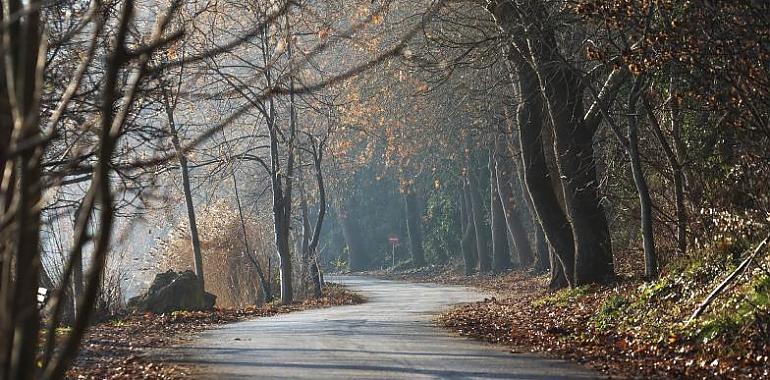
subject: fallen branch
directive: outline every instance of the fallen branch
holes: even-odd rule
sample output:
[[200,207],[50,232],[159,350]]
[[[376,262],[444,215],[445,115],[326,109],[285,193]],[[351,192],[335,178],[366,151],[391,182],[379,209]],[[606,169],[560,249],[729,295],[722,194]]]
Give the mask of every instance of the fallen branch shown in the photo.
[[691,322],[700,316],[705,310],[727,286],[731,282],[736,278],[744,271],[746,270],[751,262],[764,247],[767,243],[770,236],[768,236],[761,242],[759,244],[754,250],[737,268],[710,293],[692,314],[687,323]]

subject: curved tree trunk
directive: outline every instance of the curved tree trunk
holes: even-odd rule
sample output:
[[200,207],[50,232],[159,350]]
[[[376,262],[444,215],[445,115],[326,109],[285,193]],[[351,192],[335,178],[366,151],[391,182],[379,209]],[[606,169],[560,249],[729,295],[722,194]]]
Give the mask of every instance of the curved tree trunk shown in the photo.
[[[559,170],[566,179],[562,181],[575,241],[575,285],[606,282],[614,274],[609,229],[604,210],[600,202],[593,149],[593,134],[580,122],[582,103],[577,93],[583,93],[577,90],[572,99],[564,98],[560,95],[551,95],[557,99],[551,106],[556,133],[556,147],[559,154]],[[575,82],[564,85],[568,88],[577,86]],[[568,94],[569,91],[553,89],[554,94],[560,91]]]
[[563,270],[568,286],[572,285],[575,271],[575,245],[570,224],[551,184],[550,174],[546,162],[542,136],[544,128],[543,97],[538,76],[527,60],[531,56],[527,43],[524,39],[525,31],[517,25],[518,14],[513,3],[499,1],[490,3],[490,11],[494,16],[498,26],[504,34],[513,38],[514,46],[509,49],[507,56],[512,83],[517,85],[515,89],[518,97],[517,121],[519,128],[519,141],[522,158],[525,183],[532,201],[537,218],[540,222],[548,242],[560,264],[552,266],[552,277],[556,278],[559,270]]
[[[533,199],[539,195],[539,190],[530,184],[530,171],[527,167],[527,183],[546,235],[565,271],[570,285],[607,281],[614,276],[614,272],[608,224],[600,201],[593,146],[593,138],[601,118],[596,116],[596,112],[586,113],[583,105],[584,87],[579,76],[561,56],[554,32],[545,25],[531,23],[522,18],[536,18],[546,16],[541,2],[515,3],[496,1],[490,4],[490,10],[494,15],[499,26],[511,39],[513,46],[509,58],[515,66],[518,78],[521,101],[519,116],[522,120],[520,131],[529,130],[523,126],[532,121],[533,107],[523,107],[532,99],[545,100],[548,115],[553,127],[562,188],[569,217],[569,224],[562,224],[558,215],[564,216],[563,210]],[[612,73],[598,97],[603,100],[613,97],[616,93],[623,72],[620,68]],[[526,147],[540,139],[535,134],[521,138],[523,155],[528,156],[531,152],[525,152]],[[572,249],[566,249],[567,235],[571,235]],[[565,234],[562,229],[568,226],[572,229],[570,234]],[[541,114],[535,122],[543,124]],[[554,212],[545,212],[548,207]],[[553,231],[562,231],[559,235]],[[540,112],[542,107],[533,112]],[[555,239],[557,234],[562,239]]]
[[308,248],[310,263],[309,275],[313,286],[313,293],[315,298],[320,298],[322,295],[322,290],[323,282],[322,275],[318,261],[318,246],[320,239],[320,235],[327,209],[326,190],[323,175],[322,167],[325,139],[316,144],[315,142],[312,143],[313,161],[319,197],[318,201],[319,205],[318,215],[313,230],[312,237],[309,242]]

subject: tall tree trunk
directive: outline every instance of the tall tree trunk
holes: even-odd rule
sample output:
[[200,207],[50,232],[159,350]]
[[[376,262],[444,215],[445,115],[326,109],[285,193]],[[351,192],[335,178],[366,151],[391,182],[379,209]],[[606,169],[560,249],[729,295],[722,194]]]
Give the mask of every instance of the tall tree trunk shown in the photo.
[[[10,293],[12,286],[13,277],[10,273],[12,269],[11,261],[12,253],[12,247],[8,246],[15,243],[0,238],[0,310],[7,310],[6,315],[0,311],[0,336],[9,337],[13,334],[10,312],[12,308]],[[8,90],[8,84],[6,80],[6,69],[4,59],[0,59],[0,152],[9,152],[13,128],[12,109],[9,101]],[[5,194],[0,194],[0,215],[4,215],[11,206],[13,198],[13,185],[15,178],[11,176],[6,177],[6,173],[13,174],[13,161],[8,161],[5,154],[0,154],[0,177],[0,189],[8,188]],[[12,339],[0,339],[0,378],[8,378],[9,374],[6,372],[11,359]],[[0,7],[0,14],[4,11]]]
[[562,61],[557,51],[558,47],[552,30],[538,30],[539,39],[529,43],[534,47],[533,55],[538,76],[555,134],[555,145],[558,155],[559,168],[575,245],[575,260],[574,285],[606,282],[614,276],[614,271],[609,229],[603,207],[600,200],[593,145],[593,138],[596,130],[595,126],[587,124],[584,120],[585,111],[583,105],[584,88],[579,77]]
[[510,36],[514,45],[507,52],[507,61],[512,82],[517,85],[515,89],[519,105],[517,111],[517,121],[519,128],[519,141],[522,158],[525,183],[532,201],[537,218],[540,222],[544,233],[560,265],[553,265],[552,277],[557,277],[559,269],[563,271],[567,284],[571,286],[575,271],[575,246],[570,224],[551,184],[550,174],[546,162],[543,141],[544,124],[545,120],[543,98],[538,75],[528,61],[531,56],[527,42],[524,38],[525,30],[518,26],[518,13],[515,4],[503,1],[491,2],[488,9],[494,15],[497,25],[506,36]]
[[[559,203],[558,198],[552,185],[549,171],[547,167],[542,139],[544,116],[542,112],[542,105],[539,90],[534,73],[526,63],[518,67],[521,91],[520,96],[522,100],[518,112],[520,144],[524,166],[525,182],[536,214],[549,245],[553,250],[554,256],[561,265],[552,265],[552,276],[557,277],[561,276],[556,272],[563,271],[568,285],[571,285],[575,270],[575,249],[571,226],[564,212]],[[554,260],[549,259],[549,263]]]
[[505,213],[499,190],[497,171],[496,155],[494,151],[490,153],[489,163],[490,185],[490,212],[492,244],[492,262],[493,270],[498,273],[503,272],[511,268],[511,259],[510,248],[508,240],[508,231]]
[[558,202],[558,198],[552,184],[549,171],[546,162],[543,140],[544,126],[543,104],[537,75],[524,58],[512,53],[510,57],[515,68],[515,72],[518,79],[518,94],[519,106],[517,110],[517,119],[519,127],[519,141],[522,158],[525,184],[533,206],[534,211],[549,245],[552,249],[557,260],[561,265],[552,265],[552,277],[556,278],[560,276],[559,271],[563,271],[567,282],[567,286],[571,285],[574,277],[575,253],[574,242],[570,224],[564,211]]
[[519,189],[516,165],[506,144],[498,139],[497,143],[498,149],[496,168],[494,175],[498,187],[499,195],[505,215],[505,222],[518,257],[519,265],[524,268],[529,268],[532,264],[534,259],[530,242],[524,225],[522,222],[522,217],[527,211],[527,205],[518,202],[525,197],[516,197],[513,192],[514,184],[516,184],[515,188]]
[[[294,162],[295,158],[296,116],[294,81],[294,76],[289,74],[289,132],[281,136],[286,142],[286,163],[285,168],[281,168],[278,145],[279,134],[277,124],[275,120],[275,108],[273,98],[270,98],[270,111],[271,119],[268,123],[272,168],[271,172],[272,182],[274,226],[275,242],[278,254],[281,296],[281,303],[285,305],[293,303],[293,264],[290,240],[292,208],[292,191],[295,167]],[[287,34],[287,57],[290,63],[292,60],[292,35],[289,23],[288,16],[286,16]],[[290,74],[292,69],[290,64],[289,70]],[[267,86],[271,86],[270,79]]]
[[[534,77],[536,90],[544,98],[550,121],[553,126],[561,182],[571,229],[572,245],[571,254],[563,245],[564,241],[552,240],[553,229],[540,213],[541,204],[534,202],[549,241],[563,265],[570,285],[607,281],[614,276],[610,238],[608,224],[600,201],[593,146],[593,138],[601,118],[585,111],[583,105],[584,87],[580,77],[561,56],[554,32],[547,24],[534,24],[522,18],[540,19],[547,16],[542,2],[513,3],[497,1],[490,4],[490,8],[502,30],[509,36],[514,47],[510,55],[519,75],[520,96],[526,99],[534,98],[530,82]],[[614,81],[608,81],[599,98],[605,100],[616,95],[621,76],[617,74]],[[538,191],[528,184],[531,196],[536,198]],[[522,147],[534,139],[532,135],[527,139],[521,138]],[[614,70],[612,75],[625,72],[622,70]],[[520,126],[520,130],[528,129]]]
[[[533,268],[536,273],[543,273],[549,270],[550,266],[551,256],[550,248],[541,223],[537,216],[534,204],[525,181],[525,174],[523,168],[520,149],[517,143],[515,148],[513,142],[513,137],[516,131],[509,123],[510,128],[509,151],[511,162],[514,169],[511,175],[511,190],[512,192],[517,190],[521,192],[524,207],[521,207],[521,220],[530,222],[533,239]],[[507,109],[505,109],[506,118],[510,120]]]
[[426,265],[424,250],[422,244],[422,240],[421,213],[416,192],[411,186],[407,186],[403,195],[404,199],[407,227],[407,231],[410,244],[410,248],[412,259],[412,265],[416,267],[422,267]]
[[203,265],[200,241],[197,226],[196,217],[189,176],[188,162],[181,145],[178,135],[178,130],[175,121],[174,112],[167,89],[164,86],[162,90],[163,100],[168,122],[169,129],[173,146],[180,165],[180,170],[182,175],[183,191],[185,199],[193,253],[193,264],[196,276],[201,285],[201,288],[205,288]]
[[678,243],[680,254],[684,255],[687,251],[688,242],[687,237],[688,215],[687,209],[685,203],[685,194],[688,183],[686,174],[684,170],[684,166],[687,160],[687,148],[682,139],[681,132],[681,126],[683,122],[678,104],[674,95],[675,88],[671,85],[671,92],[673,98],[669,108],[672,134],[676,156],[676,160],[677,164],[674,169],[675,189],[675,194],[677,213]]
[[[645,109],[646,115],[655,136],[662,148],[672,172],[673,177],[677,226],[677,247],[680,254],[685,254],[687,249],[687,213],[684,196],[684,186],[685,182],[684,178],[681,158],[675,153],[662,130],[659,120],[655,115],[650,101],[647,96],[642,94],[642,102]],[[678,125],[672,116],[672,128],[675,136],[678,135]],[[673,98],[669,101],[674,102]]]
[[280,229],[281,233],[279,237],[279,271],[281,295],[281,304],[286,305],[293,303],[293,266],[290,242],[290,223],[283,219],[280,223]]
[[318,144],[312,143],[313,163],[318,191],[319,197],[319,209],[312,236],[309,242],[308,248],[310,261],[310,268],[309,273],[313,287],[313,291],[314,297],[319,298],[322,296],[322,287],[323,283],[321,271],[318,262],[318,256],[317,249],[320,239],[320,235],[326,213],[326,192],[323,175],[322,164],[325,139]]
[[476,248],[476,243],[475,239],[476,235],[471,206],[469,187],[467,183],[464,183],[461,190],[462,217],[464,220],[464,225],[461,242],[464,261],[465,274],[468,275],[472,274],[475,270],[477,263],[478,254]]
[[301,252],[301,257],[300,280],[303,293],[306,292],[309,287],[309,282],[312,282],[310,270],[310,264],[311,260],[309,247],[312,233],[309,214],[308,206],[304,188],[304,179],[301,174],[303,170],[300,170],[300,181],[303,185],[299,187],[300,201],[300,207],[302,227],[302,235],[298,252]]
[[539,221],[535,220],[534,227],[536,254],[533,266],[535,273],[543,273],[549,270],[551,258],[551,248],[550,248],[542,227]]
[[[72,313],[71,313],[73,321],[77,318],[77,302],[83,291],[84,279],[83,256],[79,256],[77,257],[70,257],[70,260],[73,260],[72,288],[71,301]],[[77,223],[77,217],[80,213],[82,204],[82,200],[76,209],[73,219],[73,231]]]
[[476,235],[476,246],[478,261],[478,268],[480,272],[489,272],[491,268],[490,253],[488,248],[489,244],[489,238],[487,232],[489,229],[484,222],[484,210],[480,192],[480,187],[478,179],[478,172],[475,168],[471,168],[469,175],[469,186],[471,213],[473,216],[473,223]]
[[[0,301],[3,309],[0,313],[0,330],[3,349],[0,353],[0,378],[25,380],[35,378],[37,374],[36,359],[39,348],[38,344],[40,317],[36,297],[39,285],[41,268],[40,248],[40,204],[42,196],[42,155],[40,144],[34,144],[44,137],[39,123],[42,76],[45,54],[45,43],[41,42],[40,11],[36,0],[25,5],[21,2],[6,2],[0,12],[0,19],[4,24],[2,49],[4,61],[0,66],[4,71],[3,105],[11,105],[9,114],[0,115],[1,123],[10,129],[1,133],[10,133],[9,149],[18,151],[17,155],[5,162],[7,166],[1,168],[2,185],[0,195],[5,198],[0,202],[0,215],[3,219],[2,259],[3,263],[0,278],[5,281],[0,285]],[[14,16],[26,12],[22,19]],[[15,207],[15,215],[8,213],[11,209]],[[5,156],[8,151],[3,150],[0,154]],[[12,215],[7,224],[5,219]]]
[[359,271],[367,269],[368,265],[368,261],[362,239],[362,235],[358,221],[353,218],[350,214],[351,210],[346,210],[344,214],[340,213],[339,218],[340,224],[342,228],[343,235],[347,244],[349,265],[350,270],[355,271]]
[[638,142],[638,127],[637,104],[643,90],[644,77],[638,76],[634,81],[633,87],[629,96],[628,107],[628,152],[631,163],[632,174],[639,198],[640,208],[641,226],[643,241],[645,272],[646,279],[655,279],[658,275],[658,267],[653,228],[652,203],[646,179],[642,168]]

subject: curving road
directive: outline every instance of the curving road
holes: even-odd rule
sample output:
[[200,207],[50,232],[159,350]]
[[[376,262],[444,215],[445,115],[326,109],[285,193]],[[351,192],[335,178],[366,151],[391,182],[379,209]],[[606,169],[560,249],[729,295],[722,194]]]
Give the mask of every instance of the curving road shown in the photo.
[[358,277],[343,276],[330,279],[348,286],[368,298],[365,304],[299,312],[226,325],[203,333],[184,345],[165,352],[163,356],[172,361],[195,365],[195,378],[230,379],[592,379],[598,375],[570,363],[529,354],[512,354],[505,350],[451,334],[432,325],[431,320],[436,313],[452,304],[482,300],[484,295],[467,288],[439,285],[404,283]]

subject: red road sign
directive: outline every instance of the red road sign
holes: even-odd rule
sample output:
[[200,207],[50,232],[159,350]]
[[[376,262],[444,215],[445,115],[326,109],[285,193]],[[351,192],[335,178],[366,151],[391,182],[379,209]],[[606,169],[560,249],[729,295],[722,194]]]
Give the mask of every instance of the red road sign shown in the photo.
[[397,234],[391,234],[388,236],[388,240],[391,246],[396,246],[399,244],[400,240]]

